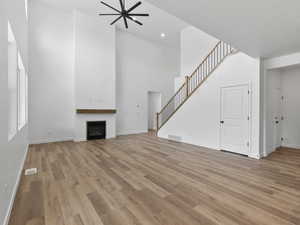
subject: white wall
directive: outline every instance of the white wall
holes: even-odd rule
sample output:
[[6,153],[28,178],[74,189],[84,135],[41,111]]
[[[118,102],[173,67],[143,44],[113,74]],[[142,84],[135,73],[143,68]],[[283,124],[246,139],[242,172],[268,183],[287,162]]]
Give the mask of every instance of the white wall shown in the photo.
[[[78,11],[75,14],[75,22],[74,26],[75,30],[75,66],[74,70],[75,80],[75,91],[76,109],[116,109],[116,32],[115,27],[109,26],[105,20],[83,14]],[[106,138],[114,138],[116,135],[116,114],[98,115],[79,114],[75,116],[75,141],[86,141],[86,121],[106,121]]]
[[116,72],[115,39],[115,27],[107,25],[107,22],[97,17],[88,16],[77,11],[75,18],[75,88],[76,108],[87,109],[115,109],[116,105]]
[[179,72],[179,67],[180,61],[179,50],[169,48],[154,42],[147,41],[131,34],[117,30],[117,108],[118,112],[117,117],[117,135],[147,132],[148,128],[148,91],[153,91],[162,93],[162,106],[166,103],[174,92],[174,78]]
[[282,145],[288,147],[296,148],[300,149],[300,121],[299,117],[300,113],[300,93],[299,89],[300,81],[300,66],[292,68],[288,68],[281,71],[281,82],[282,94],[284,97],[282,104],[282,108],[284,120],[282,124],[282,136],[284,139]]
[[169,135],[172,135],[181,137],[183,142],[189,143],[214,149],[219,149],[220,131],[220,88],[225,86],[243,84],[251,84],[251,111],[252,115],[251,128],[251,148],[250,157],[260,158],[260,154],[259,150],[260,146],[259,133],[260,135],[260,122],[259,118],[260,114],[260,110],[259,106],[260,100],[260,59],[254,59],[242,53],[237,53],[227,58],[215,71],[211,76],[194,94],[177,112],[159,132],[159,136],[167,139]]
[[[39,1],[30,1],[29,7],[30,11],[30,16],[29,20],[30,26],[29,33],[30,37],[29,42],[30,71],[29,88],[30,103],[29,107],[30,115],[30,127],[29,127],[31,143],[44,143],[56,141],[73,140],[83,140],[82,131],[79,127],[82,127],[82,115],[78,122],[74,111],[79,108],[84,109],[116,109],[115,92],[115,28],[107,25],[106,21],[98,20],[98,17],[93,17],[77,12],[64,11],[53,7]],[[107,134],[114,133],[108,137],[115,137],[115,121],[108,126],[112,129]]]
[[7,223],[10,207],[12,206],[14,194],[16,190],[19,177],[28,145],[27,138],[27,126],[20,130],[12,140],[8,142],[8,67],[7,69],[8,61],[7,24],[9,19],[13,29],[18,47],[21,52],[21,55],[23,59],[25,68],[28,69],[27,62],[28,62],[27,51],[27,23],[25,13],[25,6],[24,1],[12,0],[7,0],[3,1],[0,1],[0,77],[0,155],[0,224],[4,224]]
[[290,66],[299,65],[300,63],[300,53],[293,53],[295,54],[285,55],[283,56],[266,59],[265,58],[264,63],[265,69],[277,69]]
[[181,55],[181,63],[180,61],[181,66],[180,77],[175,78],[175,91],[178,90],[185,80],[185,76],[190,76],[219,41],[215,38],[200,30],[192,26],[189,26],[181,31],[181,41],[180,45]]
[[191,26],[189,26],[181,31],[181,76],[189,76],[193,73],[197,66],[201,63],[211,50],[215,47],[219,40],[196,28]]
[[73,45],[73,18],[72,13],[59,10],[48,6],[38,1],[29,1],[29,8],[30,12],[29,19],[29,57],[30,61],[29,66],[30,73],[29,84],[29,135],[31,143],[41,143],[66,140],[71,140],[73,136],[74,104],[74,92],[73,63],[74,56]]
[[156,92],[148,92],[148,129],[152,130],[156,130],[157,128],[157,120],[156,116],[159,111],[160,113],[161,107],[162,109],[161,100],[161,94]]
[[[84,126],[83,120],[90,120],[87,116],[83,119],[75,114],[75,108],[102,109],[116,109],[116,67],[118,67],[118,134],[124,134],[146,132],[148,128],[148,112],[147,95],[148,91],[162,92],[163,103],[167,101],[174,91],[173,82],[175,75],[179,74],[180,62],[179,49],[172,49],[155,42],[145,40],[128,33],[118,31],[116,40],[115,28],[107,25],[107,21],[94,17],[88,16],[78,11],[74,13],[60,10],[37,1],[32,1],[30,5],[31,14],[30,19],[30,57],[31,61],[30,68],[32,75],[30,82],[30,141],[35,143],[73,139],[80,141],[85,139],[82,130]],[[112,123],[108,125],[112,130],[108,131],[108,138],[116,135],[114,115],[108,119]],[[116,66],[116,43],[118,44],[118,62]]]

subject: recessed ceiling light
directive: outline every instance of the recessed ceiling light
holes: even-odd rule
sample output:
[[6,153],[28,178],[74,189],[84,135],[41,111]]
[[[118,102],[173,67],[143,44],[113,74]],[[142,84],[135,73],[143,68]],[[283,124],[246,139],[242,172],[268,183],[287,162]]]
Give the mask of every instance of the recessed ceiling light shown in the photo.
[[161,38],[165,38],[166,34],[165,36],[165,33],[161,33],[160,37],[161,35]]

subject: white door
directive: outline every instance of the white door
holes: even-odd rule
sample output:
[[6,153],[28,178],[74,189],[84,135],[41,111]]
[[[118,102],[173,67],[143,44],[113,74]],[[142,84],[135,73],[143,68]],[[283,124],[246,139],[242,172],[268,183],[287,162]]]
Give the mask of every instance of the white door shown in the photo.
[[221,149],[224,150],[247,155],[249,154],[250,145],[249,138],[249,124],[250,120],[249,111],[249,85],[240,85],[238,86],[234,86],[221,88],[221,119],[220,123],[221,129]]

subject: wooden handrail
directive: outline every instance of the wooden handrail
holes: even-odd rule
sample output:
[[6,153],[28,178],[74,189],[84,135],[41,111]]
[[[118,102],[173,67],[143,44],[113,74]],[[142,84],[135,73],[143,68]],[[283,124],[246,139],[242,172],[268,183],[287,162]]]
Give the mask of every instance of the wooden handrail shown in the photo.
[[[157,115],[157,131],[164,125],[193,94],[207,79],[223,61],[228,55],[232,53],[235,49],[229,45],[221,41],[220,40],[217,44],[209,53],[190,76],[186,76],[185,82],[182,85],[178,90],[170,99],[167,103]],[[169,114],[166,114],[166,118],[159,118],[165,116],[163,111],[167,111]],[[186,89],[183,93],[184,87]],[[172,107],[169,110],[168,107]],[[161,121],[161,124],[158,123]]]
[[191,77],[196,73],[206,60],[212,53],[220,44],[222,41],[219,41],[215,46],[203,60],[199,65],[190,76]]
[[[184,87],[186,84],[187,83],[183,83],[183,84],[179,89],[170,99],[167,103],[158,114],[160,115],[165,109],[172,101],[176,96]],[[204,59],[197,68],[189,77],[191,78],[198,70],[203,64],[205,61],[209,56],[217,47],[221,42],[220,40],[215,47],[213,49]]]

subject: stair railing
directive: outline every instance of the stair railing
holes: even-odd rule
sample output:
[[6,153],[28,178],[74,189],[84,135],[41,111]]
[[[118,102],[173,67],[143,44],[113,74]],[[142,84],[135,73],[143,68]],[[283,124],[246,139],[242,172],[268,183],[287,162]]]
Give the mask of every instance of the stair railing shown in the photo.
[[184,84],[183,84],[162,109],[156,116],[157,127],[157,131],[168,121],[187,100],[206,80],[213,71],[221,64],[223,60],[235,50],[232,46],[224,42],[220,41],[217,44],[192,74],[191,76],[186,76]]

